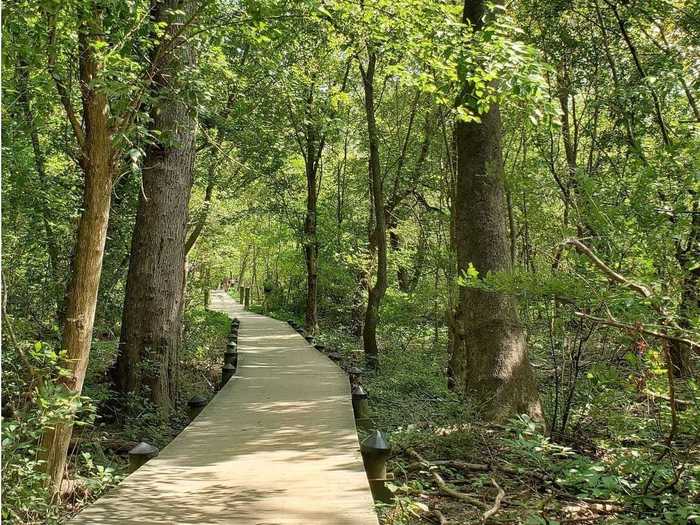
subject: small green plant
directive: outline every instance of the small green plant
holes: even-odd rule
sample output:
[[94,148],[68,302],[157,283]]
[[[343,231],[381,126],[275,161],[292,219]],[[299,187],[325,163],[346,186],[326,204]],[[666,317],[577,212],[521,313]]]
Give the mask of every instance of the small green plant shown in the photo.
[[542,433],[541,427],[524,415],[510,421],[509,428],[510,437],[503,440],[513,461],[522,465],[528,465],[548,476],[548,481],[557,489],[576,497],[620,504],[625,510],[625,514],[636,514],[638,521],[626,521],[625,517],[616,523],[664,523],[683,524],[697,520],[700,513],[700,505],[692,500],[699,495],[698,468],[694,465],[688,465],[689,472],[680,471],[676,462],[663,459],[659,460],[658,454],[653,448],[627,445],[609,440],[599,440],[594,455],[577,452],[568,446],[556,443]]

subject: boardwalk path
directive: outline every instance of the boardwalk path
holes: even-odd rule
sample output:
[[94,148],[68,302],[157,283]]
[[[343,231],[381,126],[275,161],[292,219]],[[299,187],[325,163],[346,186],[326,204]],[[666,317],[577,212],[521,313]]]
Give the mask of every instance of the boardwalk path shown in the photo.
[[222,291],[212,291],[212,308],[240,318],[238,374],[220,391],[199,416],[154,459],[123,481],[120,486],[79,514],[72,523],[91,524],[225,524],[284,525],[291,524],[378,525],[363,467],[354,423],[347,378],[341,370],[323,355],[313,349],[285,323],[245,311]]

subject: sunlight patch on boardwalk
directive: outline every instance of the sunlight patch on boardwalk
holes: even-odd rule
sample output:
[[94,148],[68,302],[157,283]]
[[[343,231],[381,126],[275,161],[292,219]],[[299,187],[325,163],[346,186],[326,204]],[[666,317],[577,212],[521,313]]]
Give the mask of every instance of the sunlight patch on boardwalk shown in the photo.
[[124,480],[122,484],[79,514],[71,523],[94,524],[242,524],[275,525],[300,524],[378,525],[368,484],[364,471],[354,422],[347,377],[336,365],[311,347],[285,323],[245,311],[222,290],[212,291],[211,308],[240,318],[238,372],[212,400],[200,415],[155,458]]

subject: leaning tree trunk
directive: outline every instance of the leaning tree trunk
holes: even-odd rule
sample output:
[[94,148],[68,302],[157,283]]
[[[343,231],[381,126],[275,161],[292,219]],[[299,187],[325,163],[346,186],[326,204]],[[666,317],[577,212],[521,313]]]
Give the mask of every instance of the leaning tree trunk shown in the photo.
[[118,357],[112,372],[116,390],[122,393],[134,392],[144,387],[148,396],[164,416],[169,412],[176,397],[177,356],[181,343],[182,307],[185,270],[185,248],[195,146],[195,115],[182,99],[183,70],[193,63],[193,51],[180,31],[181,23],[187,16],[181,10],[192,6],[192,2],[170,0],[156,4],[155,20],[168,23],[167,34],[176,39],[174,43],[167,40],[156,54],[160,61],[154,78],[153,94],[156,101],[151,109],[154,130],[160,131],[158,142],[148,147],[143,172],[143,183],[133,235]]
[[363,342],[365,354],[371,359],[375,359],[378,354],[378,348],[376,334],[380,305],[388,285],[386,228],[385,219],[385,209],[382,178],[380,173],[379,142],[375,115],[374,88],[373,82],[376,64],[376,54],[370,49],[366,70],[361,68],[364,89],[369,148],[369,170],[374,219],[374,228],[370,244],[375,243],[377,254],[376,282],[369,290],[363,329]]
[[[487,420],[502,420],[516,414],[525,413],[536,419],[543,418],[534,377],[529,363],[525,338],[518,316],[516,301],[508,295],[464,286],[460,289],[451,327],[453,343],[452,367],[455,379],[464,389],[469,399],[475,403]],[[457,268],[460,273],[466,271],[470,264],[483,276],[490,272],[508,271],[511,267],[504,201],[504,178],[501,148],[501,120],[498,106],[493,103],[478,123],[460,121],[455,123],[455,139],[457,151],[457,180],[455,192],[454,219]],[[484,1],[465,1],[464,22],[472,24],[477,31],[481,29],[484,12]],[[467,98],[476,97],[466,85]]]
[[[62,347],[66,353],[60,364],[67,372],[56,380],[71,396],[79,396],[84,382],[92,338],[92,334],[108,224],[112,185],[112,150],[109,120],[109,108],[106,94],[94,87],[94,82],[99,73],[100,66],[95,57],[92,45],[93,41],[100,38],[99,15],[90,29],[82,26],[80,34],[80,72],[84,117],[84,133],[78,127],[76,135],[81,148],[80,164],[84,174],[83,209],[78,228],[70,281],[67,287]],[[56,424],[46,430],[42,437],[41,454],[51,491],[56,494],[60,489],[66,465],[67,452],[72,432],[72,413],[70,419]]]

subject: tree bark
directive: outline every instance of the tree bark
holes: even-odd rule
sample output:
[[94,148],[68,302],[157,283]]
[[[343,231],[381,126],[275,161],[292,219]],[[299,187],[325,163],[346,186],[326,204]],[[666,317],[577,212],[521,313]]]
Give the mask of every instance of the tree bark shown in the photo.
[[[82,23],[79,36],[80,76],[80,86],[82,94],[84,127],[76,135],[81,151],[80,164],[84,174],[83,211],[79,222],[70,281],[67,287],[62,347],[66,354],[60,365],[69,372],[56,380],[72,396],[79,396],[83,387],[92,338],[92,333],[108,223],[112,185],[112,146],[109,122],[109,106],[106,94],[94,85],[100,74],[101,66],[94,53],[93,44],[102,38],[101,13],[93,12],[91,20]],[[73,426],[72,419],[56,424],[42,435],[41,454],[51,491],[55,493],[59,492],[66,465],[66,459]]]
[[370,245],[375,244],[377,255],[376,283],[369,290],[363,330],[363,342],[365,354],[376,357],[378,353],[376,334],[380,305],[386,291],[388,283],[387,266],[387,248],[383,183],[380,170],[379,145],[379,140],[376,122],[374,94],[374,77],[376,65],[376,53],[369,48],[367,68],[360,66],[363,83],[369,147],[369,159],[368,163],[374,218],[374,226]]
[[317,205],[316,174],[310,172],[308,166],[306,170],[307,178],[307,211],[304,226],[304,249],[307,274],[307,292],[305,318],[305,329],[308,334],[315,335],[318,331],[317,304],[317,291],[318,271],[317,267],[318,245],[316,230],[316,209]]
[[[306,204],[306,215],[304,225],[304,237],[303,242],[306,266],[307,284],[307,292],[305,316],[305,331],[309,334],[314,335],[318,333],[317,296],[318,270],[317,207],[318,189],[318,168],[325,142],[323,135],[317,137],[317,130],[311,122],[307,127],[305,135],[305,147],[304,156],[307,187]],[[312,97],[309,96],[308,103],[310,108],[312,102]]]
[[[487,420],[501,421],[517,414],[525,413],[538,420],[543,418],[534,377],[529,363],[525,338],[519,320],[515,299],[506,295],[465,286],[460,289],[451,326],[453,345],[451,364],[454,378]],[[505,201],[504,172],[501,145],[501,121],[498,105],[493,103],[486,113],[480,115],[481,122],[455,122],[455,138],[457,153],[457,179],[454,210],[455,240],[458,272],[463,273],[472,265],[483,276],[490,272],[510,271],[511,267]],[[482,29],[486,3],[482,1],[465,1],[463,22],[472,24],[476,31]],[[465,85],[464,98],[460,103],[476,99],[471,86]]]
[[133,235],[118,357],[112,372],[115,389],[122,393],[136,392],[145,386],[146,394],[164,417],[169,413],[176,398],[177,355],[181,344],[182,307],[185,270],[185,248],[195,146],[196,117],[183,100],[180,91],[185,84],[182,72],[195,61],[193,52],[179,28],[194,6],[192,1],[166,0],[156,2],[153,14],[155,21],[167,23],[166,34],[170,36],[164,43],[166,50],[159,49],[156,53],[161,59],[154,76],[152,90],[153,104],[150,111],[154,129],[160,132],[158,141],[147,148],[142,178],[143,183]]

